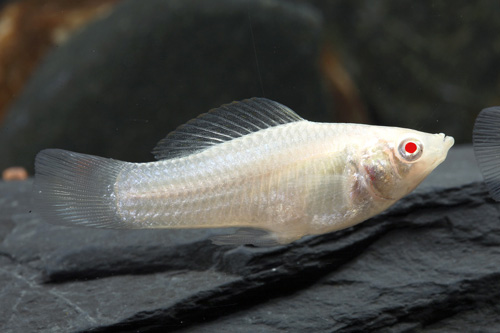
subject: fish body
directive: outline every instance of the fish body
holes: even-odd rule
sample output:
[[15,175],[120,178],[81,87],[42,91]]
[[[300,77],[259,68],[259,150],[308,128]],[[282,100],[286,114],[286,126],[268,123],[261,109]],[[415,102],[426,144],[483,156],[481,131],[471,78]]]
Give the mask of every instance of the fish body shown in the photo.
[[147,163],[130,163],[59,150],[45,150],[37,155],[35,189],[41,211],[50,220],[62,223],[114,228],[206,228],[239,227],[265,231],[259,232],[244,231],[233,235],[218,236],[216,242],[222,244],[252,243],[258,245],[269,245],[289,243],[306,235],[320,234],[341,229],[363,221],[384,210],[412,190],[439,164],[445,159],[448,149],[453,145],[453,138],[440,134],[429,134],[407,129],[357,124],[334,124],[310,122],[301,118],[289,109],[273,101],[257,98],[227,105],[196,118],[162,140],[154,151],[160,161]]

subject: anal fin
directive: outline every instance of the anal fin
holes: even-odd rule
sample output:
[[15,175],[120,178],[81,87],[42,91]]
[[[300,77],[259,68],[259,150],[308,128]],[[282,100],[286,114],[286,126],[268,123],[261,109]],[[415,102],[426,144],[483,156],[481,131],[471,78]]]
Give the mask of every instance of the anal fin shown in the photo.
[[260,247],[268,247],[282,245],[278,240],[273,233],[261,229],[245,228],[240,228],[234,234],[219,235],[211,237],[212,242],[217,245],[252,245]]

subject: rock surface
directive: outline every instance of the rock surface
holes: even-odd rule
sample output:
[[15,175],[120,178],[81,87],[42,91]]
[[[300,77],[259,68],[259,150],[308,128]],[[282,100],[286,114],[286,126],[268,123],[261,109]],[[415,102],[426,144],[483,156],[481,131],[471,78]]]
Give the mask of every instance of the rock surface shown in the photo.
[[153,332],[157,331],[230,332],[302,332],[306,330],[317,332],[406,332],[410,331],[431,332],[454,331],[495,332],[500,331],[499,308],[500,205],[489,198],[474,161],[471,146],[453,147],[447,160],[413,193],[382,214],[354,227],[336,233],[306,238],[286,246],[266,248],[214,246],[207,238],[216,231],[197,230],[115,231],[59,227],[47,224],[31,212],[31,181],[0,183],[0,323],[3,332],[37,331],[42,332]]
[[60,148],[130,161],[150,161],[153,157],[150,153],[157,142],[178,126],[208,110],[234,100],[262,96],[279,101],[297,111],[305,118],[315,120],[327,118],[319,71],[317,66],[322,28],[321,16],[310,6],[293,4],[277,0],[242,1],[228,0],[151,0],[146,2],[125,0],[117,5],[109,16],[93,22],[47,56],[10,110],[4,125],[0,130],[0,170],[16,165],[32,170],[35,153],[44,148]]

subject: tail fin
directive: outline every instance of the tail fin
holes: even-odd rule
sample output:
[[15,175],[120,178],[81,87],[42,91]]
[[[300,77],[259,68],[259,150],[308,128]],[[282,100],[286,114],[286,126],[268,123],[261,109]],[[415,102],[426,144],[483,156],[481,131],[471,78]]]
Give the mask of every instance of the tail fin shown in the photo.
[[117,215],[116,208],[114,186],[118,175],[126,163],[119,161],[57,149],[46,149],[37,154],[35,162],[35,178],[34,187],[35,209],[47,222],[66,225],[78,225],[102,228],[127,228]]
[[497,201],[500,201],[500,107],[491,107],[482,110],[478,116],[475,123],[473,133],[473,147],[476,159],[486,184],[492,197]]

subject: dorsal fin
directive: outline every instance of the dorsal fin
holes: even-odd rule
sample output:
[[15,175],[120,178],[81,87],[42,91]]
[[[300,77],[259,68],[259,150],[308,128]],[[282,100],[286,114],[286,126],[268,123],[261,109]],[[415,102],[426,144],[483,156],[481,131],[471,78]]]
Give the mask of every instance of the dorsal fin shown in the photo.
[[211,146],[243,136],[263,129],[288,123],[303,120],[300,116],[286,106],[271,100],[263,98],[252,98],[237,102],[233,102],[212,110],[197,117],[182,125],[158,142],[153,152],[156,159],[167,159],[185,156],[208,148]]

